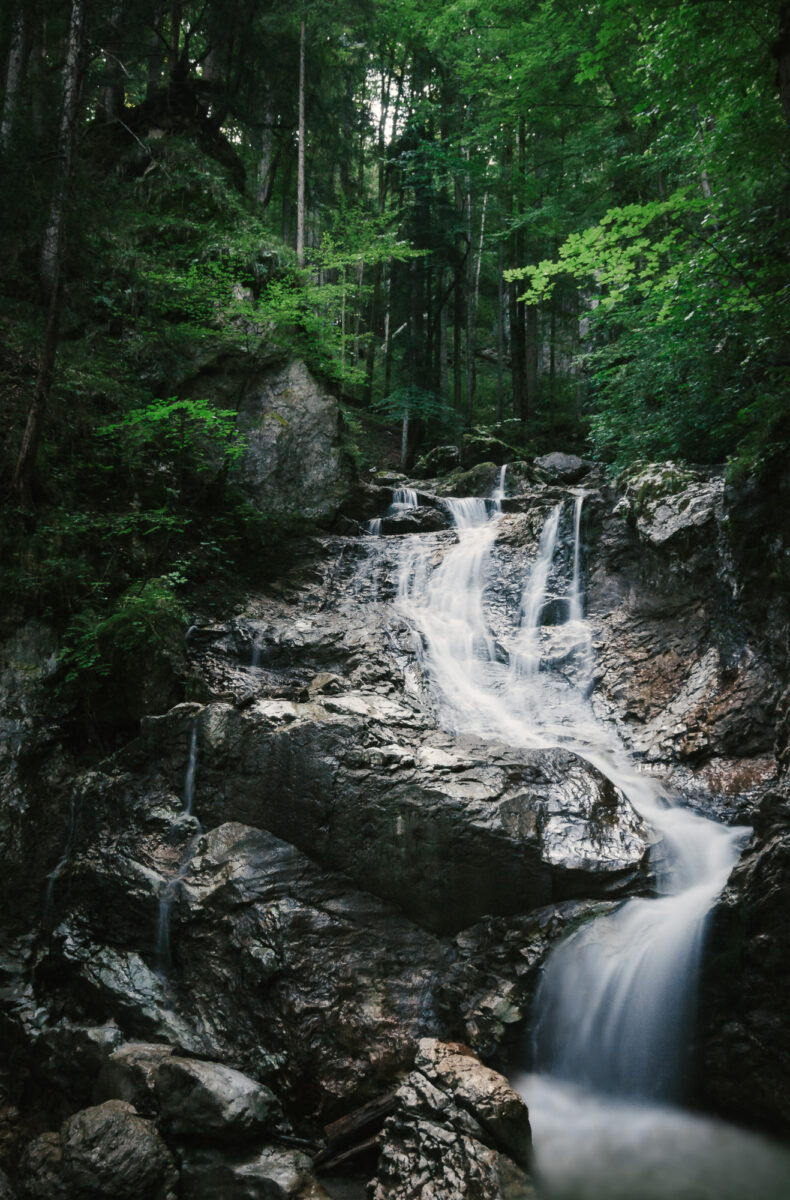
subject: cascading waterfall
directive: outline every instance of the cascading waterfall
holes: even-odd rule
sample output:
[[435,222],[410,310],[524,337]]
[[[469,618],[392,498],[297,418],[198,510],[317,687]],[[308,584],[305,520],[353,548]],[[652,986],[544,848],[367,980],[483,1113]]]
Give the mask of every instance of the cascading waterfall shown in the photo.
[[[670,803],[659,782],[637,771],[613,731],[596,720],[586,698],[592,667],[592,643],[584,612],[581,561],[583,491],[575,494],[570,584],[564,600],[565,626],[555,630],[563,645],[542,666],[542,623],[563,515],[560,504],[549,513],[524,590],[519,624],[506,651],[495,642],[485,617],[484,598],[488,564],[499,522],[504,471],[491,505],[480,499],[447,500],[458,541],[434,567],[435,542],[415,534],[402,545],[397,604],[416,629],[418,648],[442,723],[453,732],[473,732],[521,747],[571,749],[606,774],[663,840],[664,858],[655,899],[632,898],[611,915],[592,921],[556,948],[549,959],[536,1002],[534,1029],[536,1074],[521,1081],[533,1117],[538,1168],[550,1196],[631,1200],[721,1197],[755,1200],[782,1195],[774,1185],[787,1182],[787,1161],[756,1138],[655,1104],[677,1099],[682,1085],[699,956],[706,919],[736,861],[747,831],[725,827]],[[688,1161],[678,1177],[662,1159],[656,1183],[645,1180],[643,1166],[662,1154],[643,1155],[639,1139],[648,1100],[652,1128],[668,1160],[679,1142]],[[760,1168],[734,1174],[731,1156],[719,1154],[725,1131]],[[569,655],[576,655],[580,666],[573,680],[563,671]],[[615,1122],[620,1148],[607,1152]],[[749,1190],[759,1177],[761,1191]],[[707,1189],[715,1177],[717,1192]]]

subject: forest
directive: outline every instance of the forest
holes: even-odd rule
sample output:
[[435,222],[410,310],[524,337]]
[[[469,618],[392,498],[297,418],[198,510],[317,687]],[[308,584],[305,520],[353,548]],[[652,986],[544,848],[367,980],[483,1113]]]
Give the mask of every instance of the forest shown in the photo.
[[3,0],[0,10],[0,571],[0,1200],[786,1200],[790,1175],[790,5],[785,0],[36,0]]
[[[237,444],[232,417],[180,389],[199,361],[226,351],[254,355],[274,346],[305,361],[342,400],[348,450],[360,468],[411,465],[435,444],[464,442],[470,459],[523,457],[558,447],[585,452],[616,470],[644,458],[727,464],[731,478],[772,480],[788,450],[788,122],[790,118],[790,8],[768,0],[629,0],[461,3],[349,0],[292,5],[231,0],[197,3],[8,0],[0,30],[4,83],[0,131],[2,361],[3,540],[12,621],[16,611],[56,612],[83,664],[95,653],[76,626],[114,620],[118,597],[133,578],[151,605],[177,609],[179,586],[249,562],[250,538],[278,542],[278,519],[247,511],[231,487]],[[163,487],[152,467],[165,461],[172,476]]]

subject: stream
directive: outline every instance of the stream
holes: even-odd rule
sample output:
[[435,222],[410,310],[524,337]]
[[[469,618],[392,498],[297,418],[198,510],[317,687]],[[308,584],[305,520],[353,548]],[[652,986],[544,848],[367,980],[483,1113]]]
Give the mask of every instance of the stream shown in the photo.
[[[474,734],[521,748],[566,748],[588,761],[622,791],[656,838],[654,896],[630,898],[613,913],[588,923],[554,949],[548,960],[534,1006],[529,1063],[515,1065],[512,1079],[528,1103],[534,1131],[536,1173],[543,1194],[568,1200],[680,1200],[767,1200],[789,1194],[790,1157],[764,1139],[676,1107],[682,1100],[695,1011],[696,983],[706,922],[750,831],[722,825],[675,804],[658,780],[641,772],[612,728],[596,719],[589,700],[593,669],[592,637],[584,614],[582,521],[585,494],[580,490],[550,511],[506,636],[495,637],[486,619],[484,597],[507,484],[504,467],[492,498],[446,499],[458,541],[438,562],[434,539],[412,535],[402,543],[396,604],[414,629],[417,649],[441,723],[449,732]],[[402,491],[393,503],[415,502]],[[570,553],[557,557],[563,538]]]

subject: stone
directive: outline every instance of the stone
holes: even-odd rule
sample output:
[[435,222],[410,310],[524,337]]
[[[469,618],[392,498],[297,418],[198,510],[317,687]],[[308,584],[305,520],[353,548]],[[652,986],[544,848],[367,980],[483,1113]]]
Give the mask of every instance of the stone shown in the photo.
[[171,1154],[152,1123],[138,1116],[132,1106],[120,1100],[110,1100],[100,1105],[78,1112],[64,1123],[61,1129],[64,1175],[75,1195],[100,1198],[112,1196],[114,1200],[139,1200],[143,1196],[155,1200],[174,1200],[177,1175]]
[[17,1200],[17,1195],[4,1171],[0,1170],[0,1200]]
[[370,1200],[458,1200],[531,1200],[536,1195],[528,1172],[531,1155],[531,1134],[526,1104],[511,1088],[504,1077],[486,1067],[463,1046],[442,1043],[432,1038],[420,1041],[414,1069],[396,1093],[396,1111],[385,1122],[376,1176],[369,1189]]
[[167,1056],[162,1061],[156,1074],[156,1093],[164,1122],[171,1133],[223,1140],[241,1140],[258,1135],[266,1126],[274,1123],[280,1115],[279,1101],[269,1089],[239,1071],[217,1063]]
[[119,1099],[132,1104],[137,1112],[143,1115],[152,1115],[159,1109],[156,1097],[156,1077],[162,1062],[173,1054],[173,1047],[167,1044],[135,1043],[125,1043],[117,1048],[111,1055],[101,1071],[97,1085],[99,1099]]
[[556,482],[564,484],[575,484],[589,472],[591,466],[578,456],[574,454],[567,454],[560,452],[553,452],[534,458],[533,464],[549,482]]
[[434,532],[447,528],[450,522],[447,512],[438,508],[423,505],[385,515],[381,521],[381,533],[385,535],[405,535],[417,533]]
[[292,361],[284,365],[236,379],[239,427],[245,438],[245,451],[239,470],[240,481],[254,505],[267,514],[302,516],[327,519],[335,515],[348,494],[351,484],[351,472],[341,449],[338,401],[315,379],[303,362]]
[[18,1175],[26,1200],[71,1200],[70,1186],[65,1177],[63,1163],[63,1146],[60,1134],[50,1131],[39,1136],[29,1143],[23,1152],[18,1169]]
[[188,1147],[183,1151],[181,1173],[181,1200],[331,1200],[312,1173],[311,1161],[304,1153],[276,1147],[267,1147],[257,1153],[244,1157],[210,1149]]

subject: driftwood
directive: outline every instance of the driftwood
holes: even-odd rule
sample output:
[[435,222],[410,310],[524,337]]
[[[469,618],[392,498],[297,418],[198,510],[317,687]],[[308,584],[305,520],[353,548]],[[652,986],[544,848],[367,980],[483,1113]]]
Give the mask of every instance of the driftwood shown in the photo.
[[325,1126],[327,1144],[314,1159],[314,1166],[329,1170],[377,1146],[378,1136],[386,1118],[394,1110],[396,1090],[368,1102],[350,1113]]

